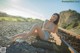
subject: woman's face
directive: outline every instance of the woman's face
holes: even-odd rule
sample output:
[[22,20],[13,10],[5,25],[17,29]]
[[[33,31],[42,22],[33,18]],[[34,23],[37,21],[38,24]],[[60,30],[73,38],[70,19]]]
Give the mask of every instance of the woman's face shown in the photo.
[[51,15],[50,21],[52,21],[52,22],[57,20],[58,16],[57,15],[53,15],[52,17]]

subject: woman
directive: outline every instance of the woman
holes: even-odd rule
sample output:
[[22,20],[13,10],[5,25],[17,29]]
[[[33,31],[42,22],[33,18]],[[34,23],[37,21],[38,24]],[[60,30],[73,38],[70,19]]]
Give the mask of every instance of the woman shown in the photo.
[[[54,36],[54,39],[56,39],[58,37],[59,40],[59,37],[57,35],[55,35],[57,31],[58,27],[59,18],[60,18],[59,14],[55,13],[51,17],[50,20],[47,20],[43,24],[42,28],[36,24],[32,27],[28,33],[22,33],[22,34],[19,34],[14,36],[14,35],[12,40],[15,41],[16,39],[18,39],[18,38],[25,38],[31,35],[34,34],[40,37],[42,39],[48,41],[51,35]],[[37,35],[38,34],[38,35]],[[54,36],[55,35],[55,36]],[[56,37],[55,37],[56,36]]]

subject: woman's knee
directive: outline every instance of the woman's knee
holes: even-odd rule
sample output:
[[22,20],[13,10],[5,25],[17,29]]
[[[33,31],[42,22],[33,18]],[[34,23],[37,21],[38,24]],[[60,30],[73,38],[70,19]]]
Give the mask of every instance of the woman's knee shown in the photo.
[[34,24],[33,28],[34,27],[39,27],[39,25],[38,24]]

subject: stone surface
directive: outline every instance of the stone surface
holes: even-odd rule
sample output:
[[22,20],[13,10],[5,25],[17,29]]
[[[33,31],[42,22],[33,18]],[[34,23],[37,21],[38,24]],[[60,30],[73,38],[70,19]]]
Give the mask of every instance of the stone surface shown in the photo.
[[[67,53],[70,53],[70,51],[68,49],[67,46],[63,44],[61,46],[56,45],[56,44],[48,41],[44,41],[44,40],[39,39],[38,37],[36,38],[35,37],[29,37],[29,38],[28,37],[26,41],[18,40],[19,41],[13,42],[10,45],[9,47],[7,47],[7,49],[6,49],[6,53],[64,53],[64,52],[66,53],[67,52]],[[65,52],[65,51],[67,51]]]

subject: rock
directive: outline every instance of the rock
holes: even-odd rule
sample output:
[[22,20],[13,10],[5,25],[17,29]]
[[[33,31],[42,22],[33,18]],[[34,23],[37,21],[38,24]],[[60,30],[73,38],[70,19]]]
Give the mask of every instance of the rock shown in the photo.
[[0,53],[6,53],[6,47],[4,47],[0,46]]
[[[35,36],[34,37],[33,36],[32,37],[27,38],[27,40],[23,41],[22,40],[18,40],[19,41],[13,42],[12,44],[11,43],[9,47],[7,47],[7,49],[6,49],[6,53],[64,53],[65,52],[66,53],[67,52],[67,53],[69,53],[69,50],[67,48],[65,48],[65,45],[63,47],[61,46],[56,45],[55,43],[52,42],[42,40],[40,38],[37,37],[37,38]],[[63,49],[64,51],[62,51]],[[66,49],[67,49],[67,50]],[[66,51],[66,52],[65,51]],[[68,52],[67,51],[68,51]]]

